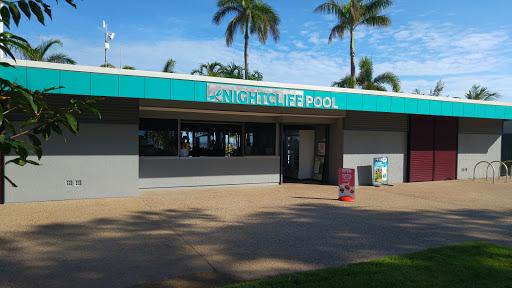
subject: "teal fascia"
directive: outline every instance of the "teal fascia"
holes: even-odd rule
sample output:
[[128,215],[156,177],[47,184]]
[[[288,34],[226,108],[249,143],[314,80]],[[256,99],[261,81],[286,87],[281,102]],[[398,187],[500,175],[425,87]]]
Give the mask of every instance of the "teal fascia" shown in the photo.
[[145,88],[145,82],[143,77],[125,76],[119,75],[119,97],[132,98],[144,98]]
[[115,97],[119,97],[119,75],[102,74],[98,74],[92,73],[91,76],[91,95],[96,96]]
[[144,78],[145,84],[144,83],[145,89],[144,98],[149,99],[155,99],[170,100],[171,90],[171,80],[162,78]]
[[363,94],[363,105],[362,110],[367,111],[377,111],[377,102],[378,96],[373,95]]
[[[60,83],[60,70],[45,69],[33,68],[32,69],[28,69],[27,74],[27,88],[31,90],[38,90],[42,91],[42,90],[54,87],[54,88],[59,87]],[[47,92],[50,93],[60,93],[58,89]]]
[[505,112],[507,107],[501,106],[496,106],[495,109],[495,118],[498,119],[506,119],[507,117],[506,118]]
[[464,117],[476,117],[475,112],[475,105],[473,104],[468,103],[464,103]]
[[417,99],[412,99],[404,98],[405,104],[405,109],[406,113],[413,114],[418,114],[418,103]]
[[194,101],[195,97],[194,88],[194,81],[172,79],[171,82],[171,100],[192,101]]
[[486,106],[485,109],[485,117],[488,118],[495,118],[495,106],[493,105],[484,105]]
[[[49,93],[61,93],[75,95],[142,98],[153,99],[205,102],[207,98],[207,83],[198,81],[105,74],[26,67],[11,68],[0,67],[0,76],[8,80],[13,81],[32,90],[41,90],[53,87],[64,86],[59,90],[55,90]],[[345,110],[371,111],[429,115],[482,118],[507,119],[512,119],[512,107],[471,103],[463,103],[387,96],[303,90],[304,96],[330,98],[338,109]],[[304,107],[313,108],[324,108],[304,103]],[[224,85],[249,86],[236,84],[222,84]],[[276,88],[277,89],[294,90],[298,89]]]
[[464,115],[464,107],[463,103],[452,103],[453,105],[453,116],[458,117],[463,117]]
[[475,112],[474,117],[477,118],[485,118],[486,116],[486,105],[481,105],[473,104],[474,107],[475,105]]
[[60,71],[60,86],[64,88],[59,89],[62,94],[78,95],[91,96],[91,74],[82,72]]
[[347,98],[347,110],[354,110],[361,111],[363,107],[363,95],[361,94],[349,94]]
[[0,66],[0,77],[1,77],[8,80],[9,81],[25,87],[27,86],[27,68],[23,67],[6,67]]
[[347,95],[349,94],[341,93],[331,93],[331,97],[334,99],[334,103],[338,106],[338,109],[345,110],[346,110],[347,104]]
[[379,112],[390,112],[391,110],[391,97],[383,96],[378,96],[377,101],[377,107],[376,111]]
[[442,102],[440,101],[429,101],[430,107],[430,115],[442,115]]
[[201,102],[206,101],[207,89],[207,83],[205,82],[195,82],[195,85],[194,90],[195,88],[194,94],[194,98],[196,102]]
[[441,116],[453,116],[453,103],[451,102],[442,102],[441,109]]
[[418,105],[418,114],[425,115],[431,115],[430,110],[430,105],[429,100],[417,99]]
[[512,120],[512,107],[504,107],[505,109],[505,115],[504,119],[507,119]]
[[393,113],[405,113],[405,103],[404,98],[394,97],[392,98],[391,99],[391,107],[390,112]]

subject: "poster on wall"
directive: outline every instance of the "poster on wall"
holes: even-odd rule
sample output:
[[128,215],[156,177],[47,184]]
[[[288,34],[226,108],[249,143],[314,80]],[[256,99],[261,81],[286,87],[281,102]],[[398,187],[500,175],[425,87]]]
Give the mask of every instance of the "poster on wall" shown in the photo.
[[377,157],[379,158],[374,158],[373,165],[373,178],[372,176],[374,186],[377,185],[383,184],[387,185],[388,183],[388,157]]
[[325,143],[323,142],[319,143],[318,144],[318,149],[317,154],[320,156],[325,156]]
[[345,168],[340,168],[339,171],[339,195],[338,200],[343,201],[355,201],[355,169]]
[[323,175],[324,164],[325,158],[323,157],[315,157],[313,173],[313,179],[315,180],[322,181]]

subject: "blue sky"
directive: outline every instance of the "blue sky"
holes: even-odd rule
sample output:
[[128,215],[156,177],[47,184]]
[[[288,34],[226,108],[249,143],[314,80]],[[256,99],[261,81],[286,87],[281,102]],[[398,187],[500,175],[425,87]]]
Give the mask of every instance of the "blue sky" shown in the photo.
[[[478,83],[502,94],[502,101],[512,102],[512,1],[434,0],[426,1],[394,0],[393,6],[384,13],[392,18],[392,27],[385,29],[371,29],[360,27],[355,32],[356,61],[363,56],[371,56],[374,61],[374,76],[387,71],[396,73],[402,81],[402,92],[410,93],[415,88],[428,92],[440,78],[446,82],[444,96],[463,97],[473,84]],[[53,20],[44,27],[35,21],[24,21],[14,32],[37,44],[39,39],[58,38],[65,44],[60,50],[68,54],[81,65],[99,66],[104,60],[102,20],[106,20],[109,30],[116,33],[115,39],[111,42],[108,56],[111,63],[118,66],[122,54],[122,64],[134,66],[138,70],[160,71],[167,58],[171,57],[177,61],[176,72],[188,74],[202,63],[217,61],[224,63],[235,62],[243,65],[243,37],[238,35],[232,48],[226,48],[224,34],[228,19],[219,26],[212,24],[211,19],[217,9],[215,0],[181,1],[107,1],[85,0],[77,2],[77,9],[73,9],[62,1],[57,5],[52,5]],[[276,44],[270,40],[263,46],[255,38],[250,41],[250,68],[262,71],[265,81],[327,86],[350,72],[349,37],[341,41],[337,40],[329,45],[327,41],[330,29],[335,23],[335,18],[313,13],[314,8],[325,1],[317,0],[266,0],[276,10],[281,18],[281,40]]]

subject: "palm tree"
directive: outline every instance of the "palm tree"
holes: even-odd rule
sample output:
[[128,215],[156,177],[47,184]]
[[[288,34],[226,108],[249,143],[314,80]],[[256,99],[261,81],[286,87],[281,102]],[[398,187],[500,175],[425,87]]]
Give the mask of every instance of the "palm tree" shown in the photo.
[[[240,79],[244,79],[244,67],[240,66],[233,62],[229,63],[231,64],[226,65],[222,65],[222,67],[220,71],[220,77],[229,78]],[[252,72],[249,71],[248,75],[247,80],[260,81],[264,80],[263,79],[263,75],[260,71],[255,70]]]
[[229,78],[242,79],[244,78],[244,68],[238,65],[237,65],[233,62],[232,62],[227,65],[222,65],[221,72],[221,76],[225,78]]
[[220,25],[221,21],[229,14],[236,14],[229,23],[225,33],[227,46],[230,47],[233,43],[236,31],[239,29],[242,34],[244,34],[245,40],[244,58],[245,60],[245,78],[247,81],[249,74],[249,35],[257,35],[260,42],[265,45],[269,32],[276,43],[280,38],[280,32],[278,28],[280,19],[272,7],[260,0],[218,0],[217,5],[219,9],[215,14],[212,19],[215,24]]
[[134,66],[124,65],[122,68],[122,69],[129,70],[136,70]]
[[[441,79],[435,84],[437,85],[433,88],[435,89],[430,89],[430,92],[426,95],[433,96],[441,96],[443,91],[445,87],[445,82]],[[422,91],[417,88],[415,88],[412,92],[412,94],[423,95],[425,95]]]
[[391,86],[393,92],[400,92],[400,79],[394,73],[390,72],[384,72],[373,79],[373,60],[369,57],[365,56],[359,60],[359,75],[357,76],[355,85],[351,85],[353,84],[351,75],[347,75],[339,81],[332,82],[332,87],[350,88],[356,85],[366,90],[370,90],[387,91],[387,90],[384,84],[387,84]]
[[169,58],[166,62],[162,70],[162,72],[171,73],[175,73],[175,70],[174,70],[176,63],[176,61],[171,58]]
[[198,69],[193,70],[191,73],[193,75],[197,74],[203,76],[221,77],[223,66],[221,63],[217,62],[210,62],[212,63],[201,64]]
[[18,53],[20,58],[26,60],[48,62],[66,64],[76,64],[76,62],[64,53],[59,52],[48,54],[48,53],[54,45],[58,45],[62,47],[63,45],[61,41],[56,39],[50,39],[39,43],[41,44],[33,48],[29,43],[24,41],[19,43],[24,47],[13,46],[13,49]]
[[332,14],[337,18],[337,24],[331,29],[328,43],[330,44],[336,38],[342,40],[346,31],[350,32],[350,46],[351,68],[351,76],[352,80],[350,88],[354,88],[356,83],[356,75],[354,42],[354,30],[361,25],[371,27],[387,27],[391,25],[391,19],[385,15],[379,15],[393,4],[391,0],[370,0],[366,1],[360,0],[347,0],[347,3],[341,2],[341,3],[335,0],[328,0],[327,2],[318,6],[314,11],[315,13]]
[[98,67],[109,68],[116,68],[116,66],[110,63],[106,63],[108,64],[102,64]]
[[260,72],[256,70],[255,70],[251,73],[249,73],[249,75],[248,80],[259,81],[263,81],[263,74]]
[[477,100],[490,101],[494,101],[500,98],[502,96],[497,92],[493,92],[489,91],[487,87],[484,87],[477,84],[473,84],[471,88],[465,95],[466,99]]

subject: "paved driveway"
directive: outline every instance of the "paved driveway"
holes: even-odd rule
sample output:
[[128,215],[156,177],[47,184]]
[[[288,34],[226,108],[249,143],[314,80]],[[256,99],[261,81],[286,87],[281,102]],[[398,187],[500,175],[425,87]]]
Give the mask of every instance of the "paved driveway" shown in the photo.
[[139,283],[178,276],[194,272],[223,272],[240,279],[250,279],[344,264],[467,241],[484,240],[512,247],[512,184],[499,183],[494,185],[484,181],[473,182],[465,180],[406,184],[398,184],[392,187],[359,187],[356,192],[357,202],[337,202],[337,187],[296,184],[285,185],[181,190],[143,193],[137,198],[81,200],[0,205],[0,287],[124,287]]

